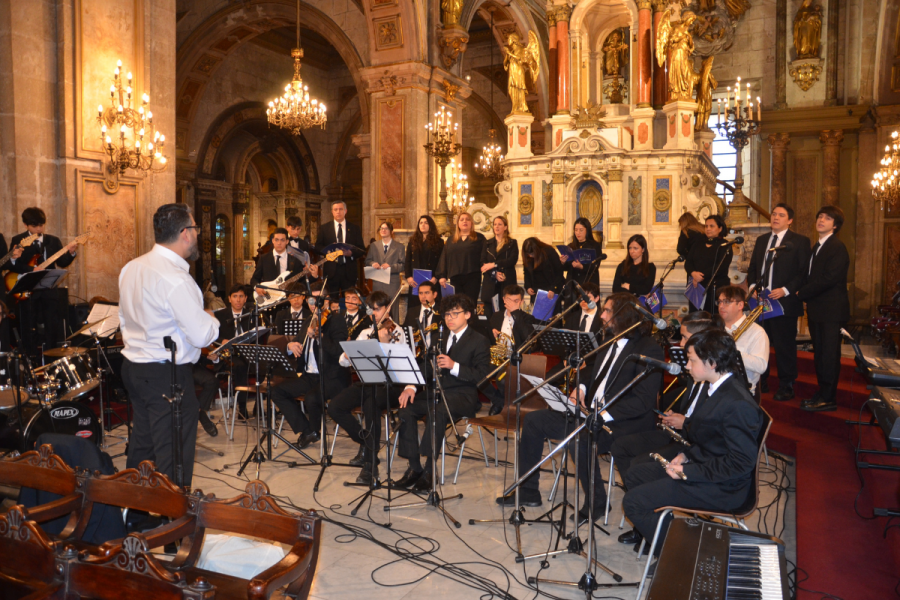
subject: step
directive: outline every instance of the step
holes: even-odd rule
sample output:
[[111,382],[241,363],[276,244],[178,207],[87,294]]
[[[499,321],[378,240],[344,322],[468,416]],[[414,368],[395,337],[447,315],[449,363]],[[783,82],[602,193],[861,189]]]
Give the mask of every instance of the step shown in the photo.
[[[801,373],[815,374],[814,355],[812,352],[798,351],[798,371]],[[841,367],[840,380],[862,377],[856,371],[856,366],[855,361],[851,358],[841,357]],[[770,360],[770,375],[777,376],[777,367],[773,350],[771,351]]]
[[[762,406],[773,419],[773,429],[778,429],[775,425],[782,424],[807,430],[833,437],[845,442],[847,438],[849,425],[844,422],[850,420],[855,421],[859,415],[859,411],[838,404],[837,411],[813,412],[806,411],[800,408],[798,398],[785,402],[777,402],[771,399],[771,395],[765,394],[762,399]],[[868,412],[864,411],[862,420],[867,420],[869,416]]]

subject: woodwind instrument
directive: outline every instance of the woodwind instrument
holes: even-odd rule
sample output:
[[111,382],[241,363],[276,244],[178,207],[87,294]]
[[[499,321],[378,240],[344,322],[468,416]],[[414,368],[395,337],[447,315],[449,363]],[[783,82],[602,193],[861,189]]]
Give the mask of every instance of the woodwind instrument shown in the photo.
[[[649,455],[653,458],[666,469],[667,469],[670,464],[670,462],[663,457],[657,453],[652,453]],[[677,473],[681,480],[686,481],[687,479],[686,475],[682,472],[677,472]]]
[[686,447],[690,447],[692,444],[672,428],[668,426],[663,423],[657,423],[657,427],[662,430],[669,434],[673,439],[673,440],[686,446]]

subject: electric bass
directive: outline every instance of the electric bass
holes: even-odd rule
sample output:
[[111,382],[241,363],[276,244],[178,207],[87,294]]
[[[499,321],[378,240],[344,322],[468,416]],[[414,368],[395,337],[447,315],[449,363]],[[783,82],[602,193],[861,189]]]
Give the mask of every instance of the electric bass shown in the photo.
[[[38,265],[34,266],[33,271],[37,271],[44,270],[54,263],[68,251],[68,245],[75,243],[84,244],[91,237],[92,233],[86,233],[77,237],[60,250]],[[10,272],[5,277],[6,291],[12,290],[19,278],[19,274]],[[31,235],[21,241],[23,242],[31,238],[35,238],[27,245],[30,245],[39,236]],[[15,294],[16,299],[19,300],[28,296],[26,292],[25,294]],[[8,259],[8,254],[4,259]]]
[[[306,265],[301,272],[286,279],[286,273],[281,274],[274,280],[260,283],[259,286],[264,288],[264,295],[255,294],[255,300],[259,309],[263,310],[281,301],[286,295],[284,292],[265,288],[276,288],[283,290],[290,284],[309,274],[310,270],[310,265]],[[327,254],[326,256],[312,266],[319,267],[326,262],[332,262],[345,255],[345,252],[341,250],[335,250]],[[351,252],[347,251],[346,254],[349,256]]]
[[30,246],[40,236],[37,234],[31,234],[14,245],[10,252],[0,259],[0,271],[2,268],[12,257],[16,249],[21,248],[23,249]]

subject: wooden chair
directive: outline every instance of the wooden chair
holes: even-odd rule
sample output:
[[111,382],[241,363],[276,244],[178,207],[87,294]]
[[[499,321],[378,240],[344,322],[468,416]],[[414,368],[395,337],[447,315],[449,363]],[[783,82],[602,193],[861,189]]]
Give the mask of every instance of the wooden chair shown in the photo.
[[[316,569],[321,537],[321,521],[313,510],[303,514],[292,514],[279,507],[271,496],[265,483],[256,479],[248,484],[244,493],[230,499],[217,499],[212,495],[200,498],[201,492],[195,492],[192,498],[196,499],[196,524],[187,554],[180,552],[168,567],[185,574],[189,581],[201,577],[216,586],[219,597],[261,600],[269,598],[273,592],[285,586],[287,594],[300,600],[308,597]],[[291,546],[291,550],[281,561],[249,580],[212,572],[196,567],[206,529],[260,538]]]
[[56,590],[58,586],[54,582],[56,576],[55,561],[55,554],[58,542],[46,535],[36,522],[27,519],[24,507],[16,505],[0,516],[0,598],[25,598],[39,592],[50,593]]
[[[758,447],[757,459],[753,474],[753,485],[744,504],[733,511],[728,512],[690,509],[670,506],[660,507],[654,511],[660,515],[651,545],[636,598],[641,598],[642,593],[646,580],[663,521],[671,513],[678,512],[691,514],[698,518],[717,519],[739,527],[745,530],[749,530],[744,521],[748,517],[752,516],[756,512],[759,498],[759,478],[760,460],[765,452],[765,444],[772,422],[771,416],[764,409],[760,408],[763,415],[763,422],[757,437]],[[638,561],[640,559],[646,540],[642,540],[638,553]]]

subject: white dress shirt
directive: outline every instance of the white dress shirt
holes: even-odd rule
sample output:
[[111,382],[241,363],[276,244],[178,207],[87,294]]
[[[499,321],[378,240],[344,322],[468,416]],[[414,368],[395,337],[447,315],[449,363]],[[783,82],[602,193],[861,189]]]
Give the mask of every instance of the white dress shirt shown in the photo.
[[830,233],[821,238],[818,241],[819,246],[811,256],[809,265],[809,269],[808,273],[811,273],[813,262],[816,256],[821,249],[821,248],[833,234],[834,233]]
[[733,374],[731,373],[725,373],[714,383],[709,384],[709,388],[707,394],[708,397],[712,396],[715,391]]
[[501,327],[501,332],[507,335],[510,339],[514,339],[513,334],[514,318],[510,315],[508,309],[504,314],[503,323]]
[[189,264],[173,251],[157,244],[147,253],[127,263],[119,275],[119,316],[124,344],[123,355],[129,360],[136,363],[165,362],[172,356],[164,347],[163,338],[170,335],[177,345],[176,363],[181,364],[195,363],[200,358],[200,348],[207,346],[217,338],[219,330],[219,320],[203,310],[203,299],[201,291],[189,272]]
[[305,372],[311,374],[319,374],[314,350],[315,346],[313,337],[309,337],[306,342],[306,348],[304,349],[306,361],[306,365]]
[[[762,374],[767,368],[769,356],[769,339],[764,329],[758,323],[752,323],[736,342],[737,348],[740,352],[751,387],[751,394],[755,391],[756,384],[760,379]],[[730,335],[747,319],[742,315],[732,326],[725,328]],[[712,394],[712,388],[709,393]]]
[[[773,231],[772,235],[775,239],[774,246],[770,237],[768,248],[781,246],[785,235],[788,229],[786,229],[776,234]],[[773,275],[774,271],[777,267],[777,260],[773,260],[769,270],[768,279],[766,283],[766,288],[772,290]],[[761,268],[760,274],[761,276],[769,257],[769,253],[767,251],[764,257],[763,264]],[[790,295],[790,291],[785,287],[781,288],[785,295]]]
[[[606,386],[609,380],[610,375],[614,375],[613,369],[615,362],[622,351],[629,341],[627,338],[620,338],[605,356],[597,372],[600,373],[608,362],[612,361],[611,366],[600,383],[591,402],[587,407],[592,408],[593,404],[603,398],[606,390]],[[606,422],[612,421],[613,417],[606,411],[601,411],[601,415]],[[582,384],[579,386],[583,395],[586,391],[586,387]],[[605,406],[605,398],[603,403]]]
[[585,316],[587,317],[586,325],[584,331],[589,333],[591,330],[592,324],[598,312],[598,309],[593,309],[595,310],[589,311],[582,310],[581,314],[578,320],[578,326],[580,329],[581,323]]

